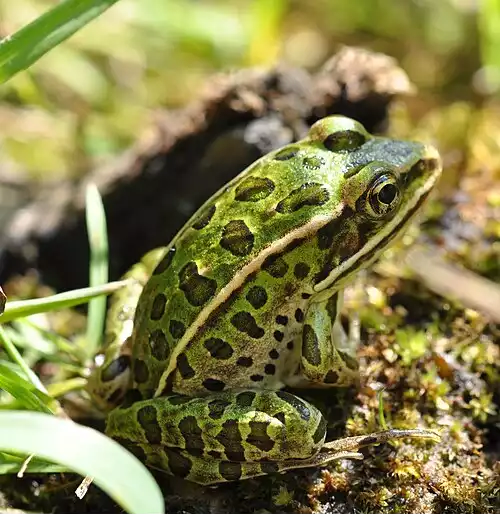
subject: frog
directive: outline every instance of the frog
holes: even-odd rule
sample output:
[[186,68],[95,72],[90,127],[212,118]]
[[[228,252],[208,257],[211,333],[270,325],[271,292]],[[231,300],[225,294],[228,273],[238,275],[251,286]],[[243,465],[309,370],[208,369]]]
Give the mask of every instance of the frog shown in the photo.
[[111,304],[105,354],[89,379],[89,392],[107,413],[106,434],[122,444],[149,467],[206,486],[310,467],[322,467],[339,458],[361,459],[360,448],[406,437],[439,440],[437,432],[426,428],[392,429],[327,441],[327,421],[319,409],[300,395],[300,391],[359,385],[358,339],[347,333],[341,322],[344,289],[402,234],[422,208],[439,178],[442,168],[439,154],[433,145],[370,134],[358,120],[334,114],[314,122],[303,139],[273,151],[257,160],[205,201],[167,246],[153,250],[127,274],[134,284]]

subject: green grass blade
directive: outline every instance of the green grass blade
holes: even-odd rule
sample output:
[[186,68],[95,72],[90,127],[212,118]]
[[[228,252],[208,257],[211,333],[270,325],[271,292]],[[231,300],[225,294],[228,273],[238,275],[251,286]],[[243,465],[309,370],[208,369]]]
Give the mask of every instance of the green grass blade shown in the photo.
[[[0,452],[0,475],[17,473],[24,465],[26,458],[25,456],[21,457],[17,455],[13,455],[5,452]],[[30,460],[29,465],[29,473],[59,473],[69,471],[66,467],[44,461],[35,457]]]
[[[87,187],[86,196],[86,219],[90,250],[90,286],[97,286],[108,282],[108,246],[106,220],[103,203],[97,187],[92,184]],[[89,301],[87,325],[87,343],[86,348],[90,357],[96,353],[102,336],[106,314],[106,298],[102,296]]]
[[94,287],[83,288],[62,293],[43,298],[36,299],[7,302],[4,313],[0,316],[0,322],[8,322],[17,318],[54,310],[71,307],[88,302],[92,298],[97,296],[110,294],[125,286],[129,282],[126,280],[122,280]]
[[52,9],[18,31],[0,42],[0,83],[4,82],[20,71],[25,70],[47,52],[69,37],[114,4],[118,0],[66,0],[61,2]]
[[[0,449],[9,452],[16,452],[30,454],[55,462],[83,475],[89,475],[94,478],[94,482],[131,514],[164,514],[164,500],[160,489],[148,470],[130,453],[114,441],[95,430],[74,423],[70,421],[39,413],[10,411],[12,412],[0,412]],[[26,472],[30,471],[29,464]]]
[[50,397],[39,390],[31,383],[24,379],[4,364],[0,363],[0,388],[8,392],[27,409],[48,413],[53,413],[55,409],[50,407],[54,402]]
[[[2,326],[0,324],[0,341],[10,359],[19,366],[19,367],[24,373],[26,377],[31,383],[34,387],[41,391],[46,391],[43,385],[36,374],[32,371],[8,336]],[[5,386],[4,389],[8,390]],[[20,381],[22,379],[19,377]],[[2,378],[0,375],[0,379]]]

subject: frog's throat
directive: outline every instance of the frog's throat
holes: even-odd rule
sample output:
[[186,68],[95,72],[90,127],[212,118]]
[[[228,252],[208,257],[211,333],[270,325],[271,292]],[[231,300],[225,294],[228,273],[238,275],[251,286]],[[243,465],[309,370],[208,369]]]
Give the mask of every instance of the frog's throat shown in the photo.
[[280,253],[291,243],[295,240],[306,238],[310,233],[315,233],[333,219],[341,215],[345,205],[341,202],[334,211],[329,215],[319,215],[313,218],[306,224],[299,227],[294,230],[287,233],[283,238],[279,239],[269,246],[263,249],[259,255],[240,270],[230,282],[220,290],[220,292],[202,309],[197,317],[187,330],[171,354],[168,367],[162,375],[154,396],[160,396],[166,387],[168,377],[175,370],[178,355],[182,353],[189,342],[195,335],[199,328],[203,326],[212,312],[226,301],[234,291],[244,284],[248,276],[257,271],[261,268],[265,259],[274,254]]

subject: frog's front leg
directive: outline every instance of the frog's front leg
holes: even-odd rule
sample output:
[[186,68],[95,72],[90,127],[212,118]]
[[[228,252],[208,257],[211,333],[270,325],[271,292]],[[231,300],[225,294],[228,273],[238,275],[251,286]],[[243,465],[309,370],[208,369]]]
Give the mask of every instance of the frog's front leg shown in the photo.
[[358,365],[356,357],[356,351],[360,339],[352,333],[346,334],[340,322],[340,312],[344,295],[340,290],[328,298],[317,302],[312,302],[309,306],[304,321],[302,332],[301,374],[308,383],[299,385],[318,387],[325,386],[348,386],[358,381]]

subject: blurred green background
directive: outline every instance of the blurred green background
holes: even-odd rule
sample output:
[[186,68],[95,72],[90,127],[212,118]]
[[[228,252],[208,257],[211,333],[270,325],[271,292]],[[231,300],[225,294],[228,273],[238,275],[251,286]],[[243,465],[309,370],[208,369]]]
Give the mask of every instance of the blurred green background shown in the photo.
[[[210,75],[220,71],[226,72],[249,66],[269,66],[281,61],[314,71],[342,44],[361,46],[395,56],[419,90],[419,100],[422,111],[458,100],[477,103],[496,94],[500,83],[500,0],[317,0],[313,1],[283,0],[121,0],[98,19],[44,57],[26,72],[19,74],[0,89],[0,161],[10,169],[40,181],[77,176],[123,150],[154,122],[158,109],[182,106],[200,95]],[[45,0],[0,0],[0,37],[12,33],[58,2]]]

